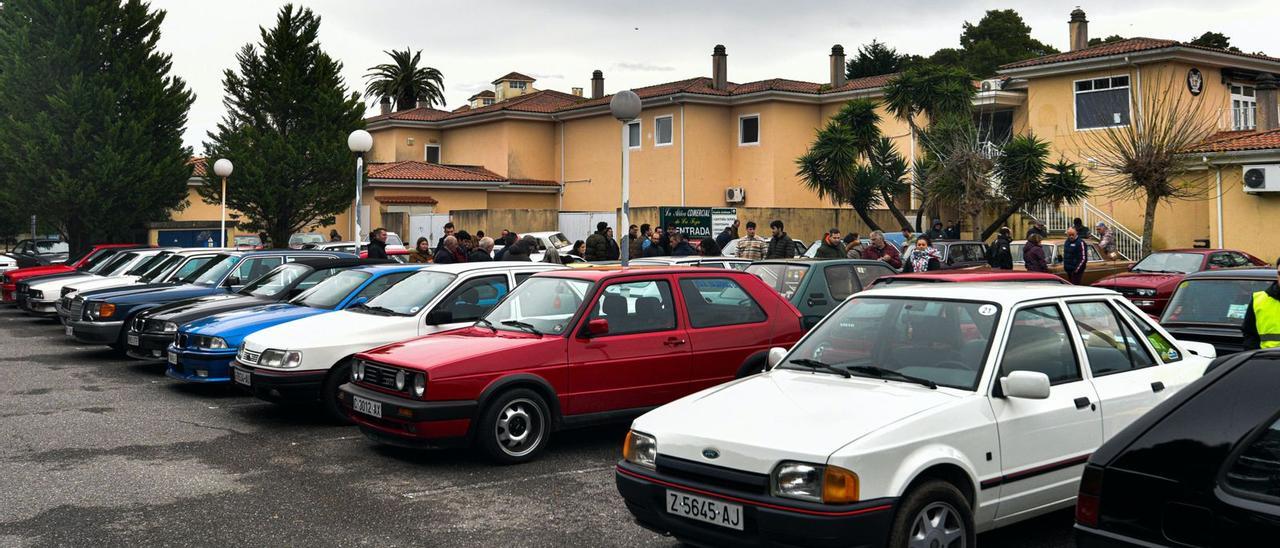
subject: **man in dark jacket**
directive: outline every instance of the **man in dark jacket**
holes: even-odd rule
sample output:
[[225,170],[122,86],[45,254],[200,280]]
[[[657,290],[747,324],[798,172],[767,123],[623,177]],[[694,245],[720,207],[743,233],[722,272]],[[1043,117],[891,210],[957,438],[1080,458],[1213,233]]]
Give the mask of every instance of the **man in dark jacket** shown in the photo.
[[367,250],[367,258],[372,259],[388,259],[386,251],[386,244],[387,232],[385,228],[376,228],[370,235],[370,241]]
[[789,259],[795,257],[795,250],[793,241],[784,230],[784,223],[780,220],[773,220],[770,224],[772,235],[766,249],[765,259]]
[[448,222],[443,226],[444,231],[444,235],[439,238],[436,249],[441,249],[443,246],[444,239],[449,236],[455,235],[455,226],[452,222]]
[[482,237],[479,241],[475,248],[470,251],[467,256],[467,262],[484,262],[493,260],[491,255],[494,245],[493,239],[488,237]]
[[584,258],[587,262],[596,261],[613,260],[608,258],[610,251],[609,240],[612,240],[607,236],[608,224],[602,221],[597,223],[595,231],[586,239],[586,255]]
[[1010,244],[1011,244],[1011,230],[1007,227],[1003,227],[999,229],[996,239],[988,249],[988,255],[987,259],[990,266],[997,269],[1009,270],[1013,270],[1013,261]]
[[1075,227],[1069,227],[1066,232],[1067,238],[1063,245],[1063,265],[1069,281],[1075,285],[1083,285],[1083,278],[1087,265],[1087,244],[1084,239],[1079,237]]
[[951,221],[953,222],[948,223],[947,227],[944,232],[945,238],[948,239],[960,239],[960,231],[959,227],[955,221]]
[[[715,241],[718,247],[722,249],[731,241],[735,238],[733,225],[726,226],[716,237]],[[736,220],[733,224],[737,224]]]
[[1072,224],[1072,228],[1076,229],[1077,237],[1083,241],[1087,241],[1090,239],[1091,235],[1090,229],[1086,226],[1085,226],[1081,218],[1074,218]]
[[1028,229],[1026,235],[1026,239],[1030,239],[1032,234],[1038,234],[1042,239],[1048,237],[1048,232],[1045,224],[1041,221],[1035,221],[1031,228]]
[[948,238],[943,226],[941,219],[934,219],[931,229],[926,234],[931,241],[934,241]]
[[819,259],[840,259],[845,258],[846,254],[841,241],[841,231],[837,228],[832,228],[824,235],[822,243],[818,246],[815,257]]
[[629,259],[641,258],[643,252],[642,247],[643,239],[641,236],[639,226],[630,224],[628,235],[623,237],[620,247],[625,246],[628,250],[628,255]]
[[1036,233],[1032,233],[1028,238],[1023,248],[1023,260],[1025,268],[1029,272],[1035,272],[1048,273],[1049,271],[1047,259],[1042,244],[1041,246],[1042,237]]
[[1277,273],[1277,282],[1273,282],[1266,290],[1254,293],[1248,306],[1241,329],[1243,336],[1243,345],[1244,351],[1265,348],[1280,348],[1280,269]]
[[442,246],[438,249],[434,259],[435,264],[453,264],[466,262],[466,257],[460,248],[457,238],[451,235],[444,238],[442,242]]
[[533,236],[527,235],[505,248],[502,260],[507,261],[532,261],[531,255],[536,250],[537,244],[537,240]]
[[[509,260],[505,258],[506,252],[517,242],[517,234],[514,232],[504,230],[504,234],[501,236],[502,240],[500,242],[503,248],[495,252],[493,256],[495,261],[500,261]],[[499,242],[495,242],[496,246]]]
[[698,250],[691,245],[683,233],[677,231],[672,236],[673,248],[671,254],[672,257],[689,256],[694,256],[698,255]]
[[666,256],[667,250],[660,244],[661,236],[661,229],[659,228],[658,230],[649,232],[649,245],[643,249],[643,258]]

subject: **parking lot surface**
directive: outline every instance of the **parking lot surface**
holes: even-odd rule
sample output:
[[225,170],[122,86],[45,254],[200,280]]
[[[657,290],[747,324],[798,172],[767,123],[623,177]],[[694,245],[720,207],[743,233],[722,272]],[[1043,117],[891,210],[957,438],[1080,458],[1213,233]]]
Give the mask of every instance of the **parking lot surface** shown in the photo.
[[[467,451],[417,452],[372,445],[354,428],[326,424],[318,408],[278,406],[238,394],[228,387],[188,386],[163,376],[163,366],[118,358],[108,348],[80,345],[63,336],[56,322],[27,317],[10,307],[0,309],[0,524],[0,546],[212,545],[385,546],[671,546],[677,543],[634,525],[614,488],[613,473],[625,425],[559,434],[543,458],[522,466],[496,467]],[[979,537],[981,546],[1072,547],[1070,512],[1061,512]]]

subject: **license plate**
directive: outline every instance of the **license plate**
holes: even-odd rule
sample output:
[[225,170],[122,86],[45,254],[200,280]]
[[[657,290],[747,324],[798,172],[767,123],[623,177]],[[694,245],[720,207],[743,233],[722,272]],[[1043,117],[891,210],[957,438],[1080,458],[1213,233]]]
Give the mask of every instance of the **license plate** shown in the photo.
[[353,409],[358,412],[380,418],[382,417],[382,407],[381,403],[357,396],[353,396]]
[[65,335],[69,337],[73,336],[73,332],[74,330],[72,326],[68,325],[66,325],[65,327],[64,325]]
[[176,365],[178,364],[178,354],[170,351],[167,355],[167,360],[169,364]]
[[139,336],[135,335],[127,335],[127,344],[130,346],[140,346]]
[[666,509],[668,513],[739,531],[743,530],[742,505],[724,503],[716,500],[671,490],[666,490]]
[[246,386],[251,386],[251,372],[238,369],[233,369],[234,373],[234,379],[236,383]]

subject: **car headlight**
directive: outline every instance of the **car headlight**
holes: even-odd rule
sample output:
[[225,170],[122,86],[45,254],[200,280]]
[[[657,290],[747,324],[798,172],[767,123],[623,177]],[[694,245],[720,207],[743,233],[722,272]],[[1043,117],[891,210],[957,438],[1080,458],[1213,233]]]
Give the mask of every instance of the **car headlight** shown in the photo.
[[89,316],[92,319],[105,319],[113,317],[116,311],[115,305],[111,303],[92,303],[88,306]]
[[29,299],[43,299],[44,295],[42,290],[29,290]]
[[199,341],[202,342],[201,347],[208,349],[227,349],[228,347],[227,343],[224,338],[216,337],[204,337]]
[[1154,297],[1156,294],[1156,290],[1152,289],[1137,289],[1135,293],[1139,296],[1148,297]]
[[426,377],[424,373],[414,373],[413,388],[414,395],[419,398],[423,397],[425,393],[426,383]]
[[656,469],[656,456],[657,450],[656,439],[652,436],[634,431],[629,431],[624,441],[623,457],[627,462],[650,469]]
[[171,333],[176,332],[178,328],[178,324],[174,322],[165,322],[162,327],[164,333]]
[[350,377],[352,382],[360,381],[363,377],[363,362],[357,361],[353,363],[350,372]]
[[270,367],[287,368],[295,368],[300,365],[302,357],[302,353],[298,351],[289,351],[283,350],[269,349],[261,353],[259,361],[259,365]]
[[68,286],[67,287],[63,287],[60,292],[61,297],[65,297],[70,293],[71,293],[76,290],[72,287]]
[[395,385],[397,390],[404,390],[406,385],[407,379],[407,373],[403,370],[398,370],[395,377]]
[[771,479],[773,495],[777,496],[829,504],[840,504],[857,502],[859,494],[859,477],[851,471],[832,465],[825,465],[788,461],[784,461],[775,468]]

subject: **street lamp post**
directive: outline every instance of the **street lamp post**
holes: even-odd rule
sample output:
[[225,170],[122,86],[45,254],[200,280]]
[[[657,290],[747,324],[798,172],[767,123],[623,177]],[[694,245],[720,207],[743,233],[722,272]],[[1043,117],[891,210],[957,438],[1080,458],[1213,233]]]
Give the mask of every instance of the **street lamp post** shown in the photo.
[[220,226],[220,247],[226,248],[226,205],[227,179],[231,174],[233,170],[233,164],[229,159],[223,158],[216,161],[214,165],[214,171],[215,175],[221,178],[222,186],[220,195],[221,201]]
[[372,137],[367,131],[360,129],[350,133],[348,139],[348,147],[356,156],[356,171],[355,204],[353,212],[353,223],[352,232],[358,252],[362,239],[360,234],[362,226],[360,216],[363,169],[364,169],[364,156],[372,147],[373,141]]
[[[613,116],[621,122],[621,189],[622,213],[620,221],[619,232],[625,231],[630,238],[629,205],[629,153],[630,149],[629,136],[629,123],[640,115],[642,107],[640,97],[631,90],[624,90],[615,94],[610,102],[610,110]],[[626,268],[629,263],[629,245],[621,245],[620,250],[621,265]]]

